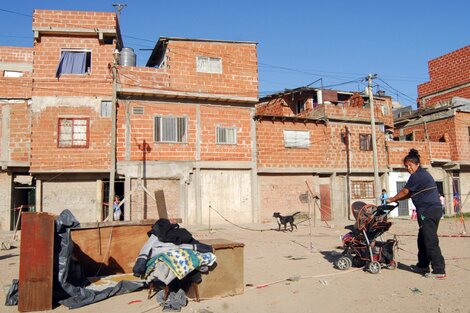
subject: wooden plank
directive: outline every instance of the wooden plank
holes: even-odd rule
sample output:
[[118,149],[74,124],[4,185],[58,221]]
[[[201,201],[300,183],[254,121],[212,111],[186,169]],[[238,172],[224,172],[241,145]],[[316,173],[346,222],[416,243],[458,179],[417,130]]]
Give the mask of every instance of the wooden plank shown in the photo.
[[19,289],[19,297],[18,310],[22,312],[52,310],[53,290],[54,225],[55,216],[47,213],[30,213],[26,212],[22,214],[22,224],[20,254]]
[[320,198],[321,216],[321,220],[324,221],[331,221],[331,205],[330,186],[327,184],[320,184]]
[[151,228],[153,224],[131,225],[122,225],[100,227],[83,229],[73,229],[71,233],[74,244],[74,254],[83,268],[86,276],[108,275],[120,273],[132,273],[132,268],[139,253],[142,247],[148,239],[147,233]]
[[162,190],[157,190],[156,192],[155,190],[155,195],[157,207],[158,214],[159,218],[164,218],[168,219],[168,213],[165,200],[164,191]]

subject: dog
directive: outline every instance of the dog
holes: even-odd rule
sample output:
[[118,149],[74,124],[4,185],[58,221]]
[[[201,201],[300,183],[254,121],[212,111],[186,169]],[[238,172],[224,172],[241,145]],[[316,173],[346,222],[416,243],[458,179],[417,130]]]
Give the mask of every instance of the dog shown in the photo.
[[284,231],[288,230],[287,229],[287,225],[289,222],[291,230],[290,231],[292,232],[294,228],[294,226],[297,230],[297,226],[294,223],[294,216],[300,213],[300,211],[291,215],[283,216],[278,212],[274,212],[273,217],[275,217],[277,221],[278,225],[278,231],[282,230],[281,229],[281,225],[284,225]]

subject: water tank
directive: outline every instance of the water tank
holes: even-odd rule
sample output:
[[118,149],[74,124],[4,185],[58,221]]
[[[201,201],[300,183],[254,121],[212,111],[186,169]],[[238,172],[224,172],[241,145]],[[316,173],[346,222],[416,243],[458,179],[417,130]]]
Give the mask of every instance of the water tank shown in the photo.
[[136,54],[135,54],[133,49],[131,48],[122,48],[121,52],[120,50],[119,64],[123,66],[136,66]]

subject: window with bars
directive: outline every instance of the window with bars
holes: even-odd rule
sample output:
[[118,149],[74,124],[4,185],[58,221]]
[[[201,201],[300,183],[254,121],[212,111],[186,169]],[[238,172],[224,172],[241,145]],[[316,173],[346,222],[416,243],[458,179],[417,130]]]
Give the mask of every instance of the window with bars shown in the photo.
[[197,56],[196,67],[197,72],[211,73],[215,73],[219,74],[222,73],[222,59],[220,58],[216,58],[201,56]]
[[302,131],[284,130],[284,143],[285,147],[292,148],[309,148],[310,144],[310,135],[309,131]]
[[360,150],[363,151],[371,151],[372,149],[372,138],[371,134],[360,134],[359,136]]
[[187,117],[163,116],[155,116],[155,142],[164,142],[187,143]]
[[81,118],[59,118],[58,127],[58,147],[63,148],[75,147],[84,148],[88,147],[89,120]]
[[216,130],[216,143],[219,144],[233,144],[233,145],[237,143],[237,136],[236,138],[237,132],[237,128],[235,127],[229,127],[231,128],[223,127],[217,127]]
[[372,181],[352,181],[351,184],[352,199],[357,199],[374,198],[374,182]]
[[111,117],[112,109],[112,101],[101,101],[101,116],[104,117]]

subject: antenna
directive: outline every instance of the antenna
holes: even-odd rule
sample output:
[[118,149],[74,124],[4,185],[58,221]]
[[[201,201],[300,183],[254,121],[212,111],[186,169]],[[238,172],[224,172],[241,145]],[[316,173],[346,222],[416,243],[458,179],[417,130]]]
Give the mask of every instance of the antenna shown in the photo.
[[113,3],[112,6],[115,7],[116,10],[118,15],[118,21],[120,18],[121,12],[124,8],[125,6],[126,8],[127,4],[115,3]]

